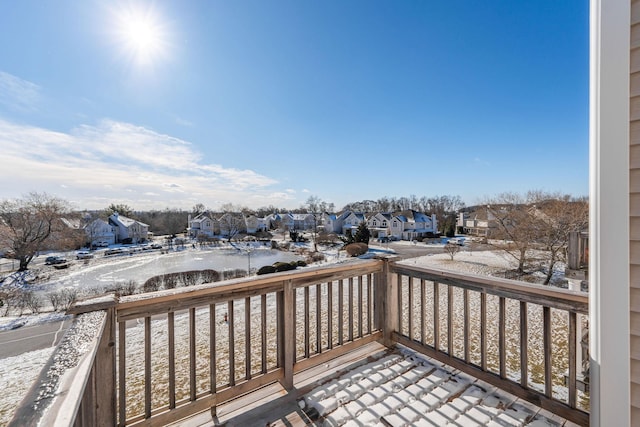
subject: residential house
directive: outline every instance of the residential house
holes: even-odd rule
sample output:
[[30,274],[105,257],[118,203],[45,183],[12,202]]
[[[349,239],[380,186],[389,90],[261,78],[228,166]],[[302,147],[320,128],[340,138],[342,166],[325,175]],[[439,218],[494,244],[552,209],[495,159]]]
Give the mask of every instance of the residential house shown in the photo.
[[394,215],[391,220],[390,230],[390,234],[398,239],[407,240],[412,240],[421,238],[429,235],[433,235],[437,233],[437,220],[435,214],[429,216],[420,212],[412,210],[407,210]]
[[116,243],[138,243],[146,241],[149,234],[148,225],[143,223],[121,215],[116,212],[109,217],[109,222],[114,228]]
[[316,220],[314,215],[310,213],[304,214],[290,214],[293,219],[293,230],[312,230],[317,225]]
[[285,230],[294,230],[294,219],[292,214],[288,213],[284,214],[279,214],[280,220],[280,226]]
[[349,213],[344,219],[342,223],[342,231],[341,229],[342,234],[346,234],[347,229],[351,229],[352,233],[356,233],[355,232],[361,222],[366,222],[366,219],[364,213],[349,212]]
[[343,212],[336,214],[326,212],[322,214],[321,219],[321,223],[324,230],[328,233],[343,233],[343,227],[344,219],[351,214],[351,211],[343,211]]
[[199,214],[193,218],[189,214],[187,232],[189,237],[196,238],[200,235],[204,235],[210,237],[220,234],[220,226],[219,221],[211,212],[206,212]]
[[497,226],[496,219],[489,207],[484,206],[480,206],[471,212],[460,212],[458,215],[457,225],[462,227],[462,232],[469,235],[489,238],[496,233]]
[[91,247],[105,247],[116,243],[116,234],[115,227],[105,220],[98,218],[88,223],[84,228],[88,242]]
[[375,238],[380,237],[388,237],[390,234],[390,228],[392,217],[392,213],[379,213],[381,212],[370,215],[367,220],[367,225],[371,233],[371,236]]
[[254,215],[249,215],[245,217],[246,232],[249,234],[253,234],[259,232],[268,230],[267,219],[265,218],[260,218]]

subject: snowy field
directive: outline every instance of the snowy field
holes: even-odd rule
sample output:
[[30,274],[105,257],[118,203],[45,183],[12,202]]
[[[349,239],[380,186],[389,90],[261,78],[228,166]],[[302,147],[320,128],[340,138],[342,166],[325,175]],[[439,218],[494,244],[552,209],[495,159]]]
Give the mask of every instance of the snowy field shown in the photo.
[[[0,426],[5,425],[15,406],[26,392],[51,353],[52,348],[0,360],[0,386],[12,391],[0,397]],[[500,252],[486,251],[471,251],[464,249],[455,255],[453,262],[446,253],[423,256],[400,261],[404,264],[446,269],[479,275],[492,275],[513,267],[508,258]],[[47,321],[59,319],[64,315],[50,313],[36,316],[24,316],[17,318],[0,318],[0,331]],[[127,340],[133,344],[134,350],[142,340],[143,329],[140,325],[127,329]],[[176,316],[176,335],[184,337],[187,333],[187,322],[185,316]],[[344,262],[344,253],[340,256],[327,251],[325,264]],[[153,322],[153,330],[161,336],[166,333],[165,321]],[[178,390],[182,392],[189,378],[178,372]],[[56,279],[61,281],[70,280],[78,273],[68,272],[72,278],[65,278],[64,270],[56,271]],[[197,322],[198,326],[206,327],[204,316],[208,317],[208,311],[198,311],[198,318],[204,318]],[[133,350],[127,354],[134,359],[128,361],[128,367],[140,366]],[[204,372],[198,378],[199,387],[206,387],[208,374]],[[218,337],[220,341],[226,339],[224,325],[220,325]],[[228,367],[224,366],[224,361],[220,360],[221,365],[217,367],[220,373],[228,371]],[[152,345],[160,350],[164,337]],[[158,361],[154,366],[160,371],[166,371]],[[236,332],[236,337],[243,337],[243,331],[240,327]],[[116,260],[115,266],[121,266],[126,260]],[[533,324],[536,314],[532,313],[529,325]],[[24,370],[29,371],[30,376],[18,374]],[[131,371],[131,378],[135,378],[139,373]],[[236,313],[236,319],[242,319],[242,313]],[[216,318],[222,318],[223,312],[216,313]],[[206,340],[201,341],[203,347],[208,347]],[[221,349],[227,347],[224,342],[220,342]],[[236,364],[243,365],[244,361],[236,360]],[[251,312],[258,313],[260,309],[254,308]],[[312,291],[311,307],[314,306]],[[271,324],[269,330],[276,326]],[[260,340],[256,336],[255,343]],[[178,337],[176,344],[181,341]],[[532,334],[537,335],[535,329]],[[269,301],[270,307],[273,301]],[[162,383],[164,379],[157,382]]]

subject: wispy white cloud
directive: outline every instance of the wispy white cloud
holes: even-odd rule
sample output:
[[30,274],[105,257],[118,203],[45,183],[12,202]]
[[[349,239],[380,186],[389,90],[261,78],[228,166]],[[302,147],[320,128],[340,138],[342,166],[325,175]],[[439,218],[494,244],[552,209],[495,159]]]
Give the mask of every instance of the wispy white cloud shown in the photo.
[[490,166],[490,164],[489,162],[478,157],[476,157],[473,159],[474,163],[479,164],[485,166]]
[[177,116],[176,115],[174,119],[176,124],[187,127],[191,127],[194,125],[193,122],[190,121]]
[[0,71],[0,103],[12,110],[27,112],[30,111],[35,111],[40,100],[40,87],[33,83],[2,71]]
[[213,201],[221,200],[244,205],[251,199],[253,207],[293,199],[291,192],[274,190],[275,180],[251,170],[236,169],[208,163],[189,142],[127,123],[105,120],[95,126],[81,125],[67,133],[17,124],[0,119],[0,145],[3,149],[3,176],[15,183],[12,190],[18,195],[31,191],[49,191],[80,203],[81,208],[103,208],[106,200],[127,203],[139,209],[170,207],[189,208],[198,202],[214,207]]

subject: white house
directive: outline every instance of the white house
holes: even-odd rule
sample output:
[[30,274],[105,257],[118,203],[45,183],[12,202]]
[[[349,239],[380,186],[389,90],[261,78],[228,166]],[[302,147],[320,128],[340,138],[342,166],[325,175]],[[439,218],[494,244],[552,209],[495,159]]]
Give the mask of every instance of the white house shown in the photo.
[[315,216],[310,213],[305,214],[290,214],[293,219],[293,229],[298,230],[309,230],[313,229],[316,224]]
[[437,220],[435,214],[429,216],[423,213],[412,210],[404,211],[392,217],[390,229],[391,235],[402,240],[411,240],[427,236],[429,234],[437,234]]
[[267,220],[266,218],[260,218],[254,215],[249,215],[245,217],[246,231],[249,234],[258,233],[256,232],[265,231],[268,229]]
[[86,225],[84,228],[87,238],[87,240],[92,247],[99,246],[108,246],[116,243],[116,234],[114,226],[107,222],[101,219],[95,219]]
[[342,234],[346,234],[346,229],[351,229],[353,234],[359,225],[359,224],[366,221],[365,215],[362,213],[349,212],[349,213],[344,219],[342,223],[342,231],[341,229]]
[[109,217],[109,223],[113,226],[117,243],[125,242],[130,239],[130,243],[137,243],[145,241],[148,237],[148,225],[124,216],[120,215],[116,212]]
[[195,238],[201,235],[205,235],[212,238],[215,235],[220,233],[220,229],[219,220],[215,218],[215,216],[208,212],[205,212],[198,215],[193,218],[189,214],[187,232],[190,237]]
[[388,237],[390,233],[390,226],[392,218],[392,213],[380,213],[380,212],[369,216],[367,220],[367,225],[373,237]]

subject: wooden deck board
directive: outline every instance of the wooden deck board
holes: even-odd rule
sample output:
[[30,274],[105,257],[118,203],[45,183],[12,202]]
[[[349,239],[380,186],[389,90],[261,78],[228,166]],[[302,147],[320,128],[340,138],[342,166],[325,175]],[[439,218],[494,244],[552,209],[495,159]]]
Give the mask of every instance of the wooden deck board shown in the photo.
[[[346,354],[327,363],[298,373],[294,377],[294,389],[287,393],[279,383],[270,385],[229,402],[219,405],[215,417],[208,411],[193,416],[171,425],[171,427],[199,427],[222,426],[230,427],[243,426],[297,427],[322,425],[324,420],[310,405],[299,404],[305,395],[321,385],[338,378],[346,376],[352,370],[395,352],[377,343],[372,343],[353,352]],[[457,379],[468,380],[470,386],[474,384],[486,390],[487,394],[499,394],[501,399],[509,406],[516,402],[525,407],[537,418],[543,417],[559,426],[574,426],[562,418],[505,392],[430,358],[434,366],[442,367],[451,375],[458,375]]]

